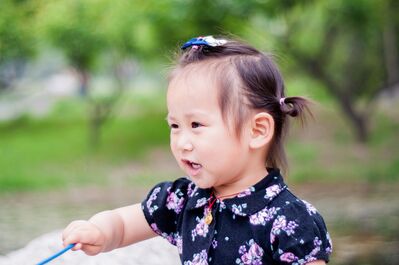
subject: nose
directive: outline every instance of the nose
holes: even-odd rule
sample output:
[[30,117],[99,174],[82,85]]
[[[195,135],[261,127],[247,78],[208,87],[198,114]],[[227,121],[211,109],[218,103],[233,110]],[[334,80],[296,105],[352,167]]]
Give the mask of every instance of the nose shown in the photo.
[[176,140],[176,145],[179,150],[184,151],[192,151],[193,149],[193,145],[191,141],[189,136],[186,134],[180,134]]

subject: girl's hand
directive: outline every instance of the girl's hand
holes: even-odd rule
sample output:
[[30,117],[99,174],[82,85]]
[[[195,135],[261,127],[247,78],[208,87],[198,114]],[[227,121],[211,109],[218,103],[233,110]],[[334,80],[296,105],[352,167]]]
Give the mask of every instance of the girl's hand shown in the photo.
[[133,205],[122,207],[117,209],[104,211],[96,214],[87,221],[83,221],[81,220],[70,223],[63,232],[63,243],[65,247],[70,244],[77,243],[71,250],[82,250],[88,255],[95,255],[101,252],[105,252],[141,241],[153,237],[157,235],[151,228],[147,221],[141,208],[141,204],[138,203]]
[[105,246],[105,236],[103,232],[95,225],[91,222],[82,220],[78,220],[70,223],[65,229],[62,234],[64,247],[70,244],[77,243],[71,250],[80,250],[84,251],[88,255],[96,255],[104,250]]

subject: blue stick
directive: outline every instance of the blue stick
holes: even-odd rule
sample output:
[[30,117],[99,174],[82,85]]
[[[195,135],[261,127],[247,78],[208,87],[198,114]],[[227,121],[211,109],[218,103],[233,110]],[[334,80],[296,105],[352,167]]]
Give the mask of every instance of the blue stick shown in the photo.
[[75,244],[70,244],[62,250],[46,259],[38,263],[37,265],[43,265],[47,263],[61,255],[69,250],[75,246]]

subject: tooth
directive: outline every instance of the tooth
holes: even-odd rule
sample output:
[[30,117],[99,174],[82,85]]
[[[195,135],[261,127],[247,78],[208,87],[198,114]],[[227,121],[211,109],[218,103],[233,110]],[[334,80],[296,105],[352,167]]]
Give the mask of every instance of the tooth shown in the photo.
[[201,165],[194,163],[192,163],[193,168],[197,169],[201,167]]

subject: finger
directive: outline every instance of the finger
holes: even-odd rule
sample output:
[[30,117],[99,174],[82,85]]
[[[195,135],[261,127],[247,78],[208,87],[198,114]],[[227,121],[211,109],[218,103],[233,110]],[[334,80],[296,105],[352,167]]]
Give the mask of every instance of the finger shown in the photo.
[[84,245],[97,245],[100,243],[101,239],[101,234],[95,229],[93,229],[93,227],[88,226],[86,227],[77,227],[70,232],[70,234],[68,234],[64,240],[64,246],[75,243],[80,243]]
[[87,245],[83,245],[82,247],[82,251],[84,251],[86,255],[93,256],[99,254],[101,251],[102,250],[100,246]]
[[67,236],[69,235],[67,234],[69,234],[78,227],[84,225],[86,221],[81,220],[77,220],[72,222],[64,229],[64,230],[62,234],[63,241]]
[[91,244],[91,240],[88,235],[88,233],[84,233],[80,231],[75,232],[77,233],[73,233],[66,237],[64,241],[63,242],[64,247],[66,247],[71,244],[75,244],[75,247],[74,245],[73,250],[77,250],[81,249],[84,244]]
[[83,241],[82,243],[90,243],[84,241],[88,241],[84,239],[88,236],[84,234],[84,232],[90,230],[90,227],[87,221],[74,221],[66,228],[63,234],[63,238],[64,244],[65,246],[71,243],[77,243]]
[[[72,235],[68,235],[64,240],[63,243],[64,247],[66,247],[71,244],[75,244],[80,243],[80,239],[78,234],[70,234]],[[72,249],[76,250],[76,244],[75,247]]]
[[81,250],[83,246],[81,243],[76,243],[76,245],[71,249],[74,251]]
[[79,230],[80,242],[84,244],[91,245],[98,245],[99,243],[100,234],[99,233],[97,230],[90,228],[92,229],[89,229]]

